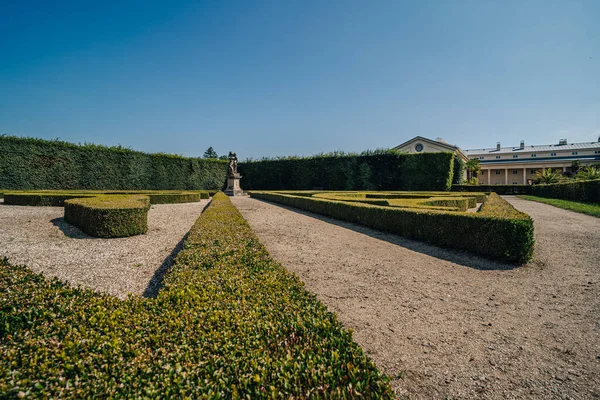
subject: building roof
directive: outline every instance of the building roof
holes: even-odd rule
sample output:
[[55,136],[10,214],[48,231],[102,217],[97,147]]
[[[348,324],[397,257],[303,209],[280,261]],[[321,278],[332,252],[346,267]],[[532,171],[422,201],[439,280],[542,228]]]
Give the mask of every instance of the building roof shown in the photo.
[[464,159],[468,160],[466,152],[457,146],[448,143],[444,141],[440,138],[437,140],[432,140],[421,136],[417,136],[393,148],[395,150],[396,150],[414,141],[424,141],[429,142],[438,146],[444,147],[453,152],[456,152],[461,155]]
[[461,150],[469,156],[478,156],[488,154],[510,153],[512,154],[521,152],[564,151],[570,151],[586,149],[600,149],[600,142],[585,142],[583,143],[562,144],[540,145],[525,145],[522,150],[519,146],[515,147],[502,147],[498,151],[496,147],[483,149],[473,149]]

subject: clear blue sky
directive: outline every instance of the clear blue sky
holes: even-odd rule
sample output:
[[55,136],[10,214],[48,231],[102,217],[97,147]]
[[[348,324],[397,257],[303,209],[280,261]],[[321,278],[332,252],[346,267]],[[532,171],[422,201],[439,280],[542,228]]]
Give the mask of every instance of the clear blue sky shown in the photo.
[[353,151],[393,147],[417,135],[444,139],[465,148],[493,147],[499,139],[505,145],[552,143],[565,136],[570,142],[597,141],[600,127],[600,1],[483,1],[317,0],[231,1],[227,0],[187,1],[0,1],[0,133],[112,145],[120,144],[137,150],[199,156],[211,145],[220,154],[235,150],[240,158],[285,155],[305,155],[334,150]]

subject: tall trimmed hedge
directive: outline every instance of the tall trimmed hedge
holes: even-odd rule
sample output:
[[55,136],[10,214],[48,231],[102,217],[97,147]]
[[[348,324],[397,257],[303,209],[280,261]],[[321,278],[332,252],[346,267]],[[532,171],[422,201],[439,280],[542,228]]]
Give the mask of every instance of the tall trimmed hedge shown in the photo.
[[531,185],[458,185],[454,184],[451,189],[452,191],[461,192],[494,192],[500,195],[510,195],[527,194],[531,194],[533,186]]
[[465,162],[459,157],[454,156],[454,160],[453,183],[459,185],[463,183],[463,178],[465,167]]
[[72,189],[164,190],[169,189],[188,190],[211,189],[221,189],[226,179],[227,162],[222,160],[210,160],[198,158],[187,158],[175,155],[161,154],[149,154],[120,147],[108,147],[88,144],[80,145],[65,142],[7,136],[0,136],[0,188],[7,190]]
[[318,188],[326,190],[449,190],[453,181],[454,153],[403,154],[391,151],[355,155],[331,155],[302,158],[276,159],[244,162],[239,164],[239,171],[242,176],[241,186],[246,190],[308,190]]
[[600,180],[593,180],[589,181],[577,181],[553,184],[545,185],[536,185],[532,187],[531,194],[535,196],[575,201],[579,202],[600,203]]

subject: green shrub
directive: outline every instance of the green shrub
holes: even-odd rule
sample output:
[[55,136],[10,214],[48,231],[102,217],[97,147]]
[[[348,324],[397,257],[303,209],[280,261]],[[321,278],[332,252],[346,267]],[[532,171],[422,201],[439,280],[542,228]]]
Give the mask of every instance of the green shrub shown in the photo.
[[302,282],[272,259],[227,197],[219,193],[193,226],[173,267],[165,278],[165,286],[154,300],[131,297],[124,301],[78,288],[73,288],[56,280],[49,281],[23,267],[11,266],[0,260],[0,336],[2,340],[2,363],[0,367],[0,397],[15,397],[20,391],[28,397],[53,398],[365,398],[391,399],[393,393],[388,383],[337,319],[316,297],[305,290]]
[[589,181],[578,180],[570,182],[560,183],[545,185],[534,185],[530,194],[540,197],[553,198],[580,202],[595,203],[600,203],[600,180],[591,180]]
[[516,210],[508,203],[492,192],[479,213],[460,213],[429,210],[386,207],[305,197],[276,193],[252,192],[252,197],[283,204],[330,217],[359,224],[445,247],[465,250],[488,257],[511,262],[524,263],[531,258],[533,246],[533,222],[529,216]]
[[147,215],[150,208],[150,200],[148,196],[140,195],[101,195],[92,197],[77,198],[64,201],[64,218],[66,222],[78,227],[84,232],[91,236],[105,238],[126,237],[146,233],[148,229]]
[[64,193],[56,192],[52,193],[46,192],[47,193],[39,192],[6,192],[4,202],[7,205],[36,206],[48,206],[63,207],[65,200],[86,197],[93,197],[97,194],[69,193]]
[[464,192],[494,192],[500,195],[508,195],[527,194],[531,194],[533,185],[452,185],[451,191]]
[[[148,196],[151,204],[169,204],[182,203],[199,202],[203,198],[208,198],[208,194],[199,192],[185,192],[171,193],[149,192],[141,192],[135,194],[140,194]],[[127,192],[116,192],[113,194],[132,194]]]
[[[483,203],[486,199],[489,193],[481,192],[463,192],[459,193],[453,192],[392,192],[388,193],[366,193],[367,198],[397,199],[428,199],[432,197],[447,197],[452,198],[463,197],[469,199],[469,208],[475,207],[477,203]],[[470,200],[474,198],[474,202]]]
[[208,200],[208,192],[190,191],[183,192],[177,191],[31,191],[20,191],[16,192],[6,192],[5,204],[10,205],[41,206],[63,206],[65,200],[70,199],[88,197],[92,197],[102,195],[145,195],[149,197],[151,204],[166,204],[179,203],[198,202],[203,198]]
[[328,190],[449,190],[453,179],[454,153],[404,154],[392,151],[367,153],[359,155],[328,155],[303,158],[274,159],[239,163],[239,171],[243,176],[241,183],[244,190],[311,190],[317,188]]
[[474,198],[460,197],[451,197],[434,197],[424,202],[424,204],[432,206],[452,207],[462,212],[467,211],[467,209],[476,206],[476,202]]
[[452,184],[462,184],[463,180],[464,180],[465,162],[459,157],[455,156],[454,158],[453,179]]
[[185,158],[180,156],[164,154],[148,154],[119,147],[107,147],[89,144],[79,145],[64,142],[6,136],[0,136],[0,187],[6,190],[71,189],[163,190],[168,189],[188,190],[195,189],[221,189],[226,179],[227,161],[197,158]]
[[476,207],[477,199],[474,197],[463,196],[459,195],[455,196],[444,195],[436,197],[432,191],[429,195],[425,193],[419,194],[413,194],[412,192],[398,193],[388,193],[382,194],[358,192],[326,192],[324,193],[316,193],[311,196],[314,198],[320,198],[339,201],[349,202],[353,202],[383,206],[391,206],[395,207],[431,209],[454,211],[466,211],[469,207]]

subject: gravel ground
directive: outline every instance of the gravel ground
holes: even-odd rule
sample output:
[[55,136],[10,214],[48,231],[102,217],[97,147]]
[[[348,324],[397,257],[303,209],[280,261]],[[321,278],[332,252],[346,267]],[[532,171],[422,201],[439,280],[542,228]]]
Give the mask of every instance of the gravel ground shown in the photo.
[[184,237],[209,201],[203,200],[196,203],[153,205],[148,215],[149,230],[146,234],[126,238],[104,239],[90,237],[77,228],[63,221],[64,209],[60,207],[36,207],[0,205],[0,257],[7,257],[12,264],[25,264],[34,271],[43,273],[46,277],[54,277],[123,298],[129,293],[151,297],[155,295],[162,281],[162,277],[172,262],[172,257],[178,251]]
[[305,282],[307,288],[336,313],[345,326],[354,330],[354,337],[383,372],[391,376],[393,387],[399,398],[423,399],[462,398],[505,399],[587,399],[600,397],[600,226],[600,219],[513,197],[505,197],[516,207],[534,217],[536,241],[535,262],[519,267],[498,263],[460,252],[442,249],[359,226],[248,198],[232,199],[271,254]]

